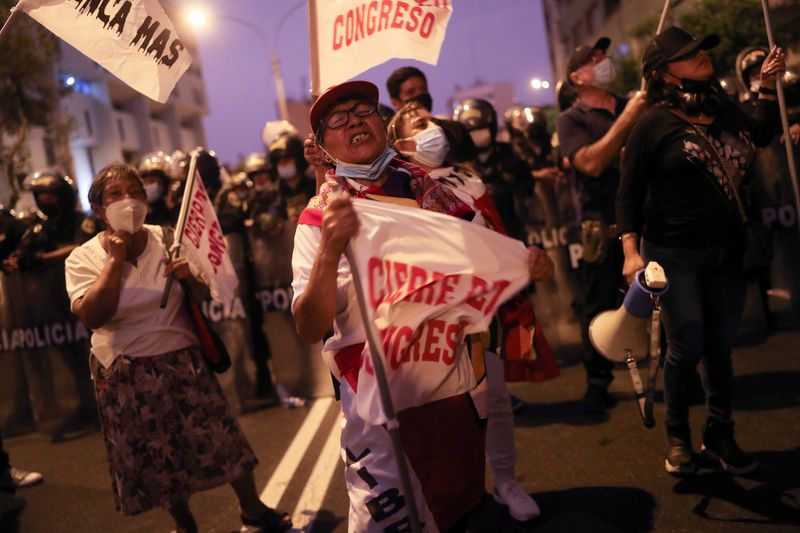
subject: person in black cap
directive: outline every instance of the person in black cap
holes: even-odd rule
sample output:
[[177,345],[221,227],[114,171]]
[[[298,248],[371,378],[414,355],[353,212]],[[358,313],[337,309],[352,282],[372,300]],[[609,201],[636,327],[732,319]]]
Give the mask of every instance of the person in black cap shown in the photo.
[[576,102],[559,116],[557,130],[562,154],[568,158],[573,174],[572,179],[579,192],[581,233],[583,252],[580,268],[583,290],[581,321],[583,341],[583,361],[587,374],[587,389],[583,399],[583,410],[589,414],[599,414],[616,402],[607,390],[613,378],[613,364],[598,353],[589,341],[588,328],[591,321],[599,312],[616,308],[620,303],[620,288],[625,284],[620,275],[622,253],[618,242],[612,238],[615,220],[614,204],[619,178],[619,154],[628,133],[644,109],[644,95],[640,92],[627,102],[608,91],[615,75],[614,65],[606,55],[611,40],[603,37],[592,45],[583,45],[574,51],[568,63],[567,80],[577,91]]
[[752,117],[745,114],[723,91],[705,51],[717,45],[721,38],[711,34],[700,40],[673,26],[655,37],[646,49],[643,60],[649,108],[631,132],[626,148],[616,210],[625,257],[623,274],[630,280],[646,264],[643,258],[660,263],[669,279],[670,288],[661,301],[668,346],[664,368],[667,445],[665,465],[667,472],[678,475],[694,474],[697,468],[692,451],[689,422],[690,385],[701,360],[708,417],[703,433],[703,450],[729,473],[742,474],[753,471],[757,464],[740,449],[733,437],[731,348],[744,304],[746,282],[743,270],[743,211],[738,188],[749,178],[756,147],[768,144],[777,134],[779,113],[775,95],[776,76],[785,71],[784,56],[780,48],[773,49],[763,62],[760,73],[760,96]]

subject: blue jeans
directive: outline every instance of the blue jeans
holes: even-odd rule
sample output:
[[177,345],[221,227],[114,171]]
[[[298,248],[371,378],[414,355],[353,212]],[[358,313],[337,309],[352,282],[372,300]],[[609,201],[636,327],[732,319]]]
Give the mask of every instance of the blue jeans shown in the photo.
[[669,289],[662,299],[662,314],[668,345],[664,369],[664,388],[667,411],[666,420],[667,428],[688,428],[690,384],[698,363],[703,362],[702,378],[709,417],[724,420],[731,419],[732,364],[731,359],[732,346],[744,305],[746,282],[742,274],[740,253],[731,245],[718,245],[702,249],[682,249],[659,246],[644,242],[643,255],[647,261],[656,261],[662,266],[669,281]]

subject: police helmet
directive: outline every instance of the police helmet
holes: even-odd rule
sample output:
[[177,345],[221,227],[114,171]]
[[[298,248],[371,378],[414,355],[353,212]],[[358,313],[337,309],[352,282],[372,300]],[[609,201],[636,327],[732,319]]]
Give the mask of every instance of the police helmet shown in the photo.
[[253,183],[248,176],[246,172],[237,172],[230,177],[229,184],[230,186],[235,188],[238,187],[245,187],[249,189],[253,187]]
[[492,138],[496,138],[498,126],[497,114],[493,106],[487,100],[468,98],[460,102],[455,108],[453,114],[453,119],[465,125],[469,131],[485,128],[489,128],[491,132]]
[[735,65],[737,77],[746,90],[750,91],[749,71],[754,68],[760,68],[768,54],[767,48],[756,46],[752,46],[744,49],[737,56]]
[[202,147],[196,147],[187,154],[186,153],[176,166],[177,173],[176,177],[182,181],[186,180],[189,169],[190,162],[193,155],[196,159],[196,169],[199,173],[205,186],[209,190],[209,194],[214,194],[222,187],[220,166],[216,156],[215,152]]
[[274,121],[267,121],[262,131],[262,140],[265,146],[268,147],[280,137],[284,135],[299,135],[297,130],[288,120],[278,120]]
[[264,153],[254,152],[247,156],[243,164],[243,170],[251,179],[256,174],[263,172],[271,173],[270,161]]
[[66,212],[74,209],[77,197],[74,181],[69,177],[56,170],[48,169],[30,174],[26,177],[23,183],[24,188],[33,193],[37,206],[42,207],[39,200],[39,195],[43,193],[51,193],[57,196],[59,207],[62,212]]
[[150,174],[156,174],[166,178],[170,177],[172,165],[172,159],[170,155],[165,153],[162,151],[158,151],[147,154],[143,157],[138,169],[141,176],[144,176]]
[[283,135],[274,141],[269,147],[269,160],[272,168],[276,168],[279,160],[285,157],[290,157],[294,158],[298,174],[303,174],[308,166],[304,156],[304,149],[303,142],[297,135]]

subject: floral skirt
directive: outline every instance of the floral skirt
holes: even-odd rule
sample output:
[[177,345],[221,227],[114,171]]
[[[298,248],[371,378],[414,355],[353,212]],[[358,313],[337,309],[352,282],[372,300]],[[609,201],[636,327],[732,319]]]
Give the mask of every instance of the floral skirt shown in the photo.
[[133,358],[119,356],[108,370],[91,358],[97,401],[117,509],[124,515],[134,515],[158,506],[167,508],[188,498],[191,493],[205,490],[234,481],[253,469],[258,462],[215,378],[194,347],[151,357]]

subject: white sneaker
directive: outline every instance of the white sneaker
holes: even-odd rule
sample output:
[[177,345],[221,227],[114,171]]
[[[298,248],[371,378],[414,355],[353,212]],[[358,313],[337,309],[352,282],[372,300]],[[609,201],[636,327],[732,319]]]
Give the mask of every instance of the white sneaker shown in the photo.
[[540,508],[533,498],[515,481],[508,481],[496,486],[493,495],[495,501],[508,507],[510,515],[517,521],[524,522],[534,519],[540,515]]

